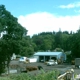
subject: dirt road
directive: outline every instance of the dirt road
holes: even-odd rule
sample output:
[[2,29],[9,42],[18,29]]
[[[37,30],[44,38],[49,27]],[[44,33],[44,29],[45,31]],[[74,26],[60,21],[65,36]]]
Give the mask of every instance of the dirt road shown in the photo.
[[[17,61],[12,61],[11,64],[15,64],[15,62],[18,66],[19,65],[24,68],[24,67],[29,66],[42,66],[45,72],[46,71],[51,71],[57,69],[61,72],[62,75],[65,71],[66,71],[72,68],[73,68],[76,74],[80,74],[80,69],[76,69],[74,65],[60,65],[48,66],[46,64],[42,63],[21,63]],[[38,72],[39,71],[32,71],[30,72],[27,73],[34,74]]]
[[44,71],[51,71],[56,69],[60,71],[62,75],[65,71],[66,71],[73,68],[75,72],[73,73],[78,74],[80,74],[80,69],[76,69],[74,65],[60,65],[48,66],[43,63],[29,63],[31,64],[27,64],[27,66],[39,66],[39,65],[43,67]]

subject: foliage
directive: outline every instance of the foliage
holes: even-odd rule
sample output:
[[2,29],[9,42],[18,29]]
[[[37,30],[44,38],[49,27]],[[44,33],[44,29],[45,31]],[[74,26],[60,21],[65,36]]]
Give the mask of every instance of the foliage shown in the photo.
[[[1,36],[0,41],[0,74],[3,72],[5,67],[7,66],[8,67],[11,57],[13,53],[18,54],[20,53],[20,42],[25,35],[26,37],[27,30],[17,22],[17,18],[16,18],[8,11],[6,9],[4,5],[0,5],[0,32]],[[6,66],[5,64],[6,61]]]
[[62,32],[60,31],[58,32],[57,32],[55,37],[56,45],[54,46],[61,48],[62,46]]
[[27,37],[27,36],[23,38],[20,42],[20,55],[23,56],[28,56],[26,57],[33,55],[34,53],[35,44],[34,44],[30,38],[31,37]]
[[64,50],[65,51],[70,50],[68,42],[69,44],[70,40],[69,42],[70,34],[66,31],[63,32],[59,31],[57,32],[43,32],[37,35],[33,35],[32,38],[33,43],[35,43],[37,47],[37,51],[54,51],[55,48],[60,48]]
[[57,48],[53,51],[59,52],[63,52],[63,49],[59,48]]
[[[4,69],[7,65],[7,68],[10,61],[10,59],[13,53],[18,54],[20,54],[22,56],[27,56],[27,57],[32,55],[35,53],[33,52],[42,51],[53,51],[58,48],[59,49],[55,51],[62,51],[62,48],[64,52],[69,51],[71,51],[71,53],[72,54],[68,55],[68,59],[70,62],[70,60],[75,58],[80,57],[80,29],[75,33],[74,34],[71,30],[70,34],[68,31],[63,31],[63,33],[60,29],[58,32],[52,31],[54,32],[44,32],[31,36],[33,37],[27,36],[27,31],[23,26],[19,24],[17,18],[12,15],[9,11],[7,11],[4,5],[0,5],[0,36],[1,34],[0,39],[0,75],[4,70]],[[6,65],[5,63],[6,61]]]
[[41,33],[37,35],[33,35],[32,40],[36,45],[37,47],[36,46],[36,51],[44,51],[53,50],[55,41],[54,38],[54,34],[50,32],[45,32],[47,33],[44,32],[42,33]]
[[37,76],[36,75],[36,80],[57,80],[58,74],[59,76],[59,71],[58,70],[54,70],[54,71],[47,72],[47,73],[43,71],[42,72],[42,73]]
[[80,29],[76,32],[78,33],[73,34],[72,38],[73,42],[72,40],[72,46],[71,44],[72,48],[71,46],[72,53],[71,56],[72,54],[73,59],[76,58],[80,58]]
[[45,72],[42,70],[41,69],[41,73],[40,73],[35,76],[23,73],[19,74],[13,74],[5,78],[0,78],[0,80],[57,80],[58,74],[59,76],[59,71],[58,70],[54,70],[49,72]]
[[70,34],[68,31],[64,31],[62,32],[61,30],[57,32],[43,32],[37,35],[33,35],[32,38],[33,43],[35,43],[36,47],[36,51],[62,51],[60,50],[54,50],[58,48],[59,49],[63,49],[64,52],[69,51],[71,51],[71,53],[72,54],[68,55],[68,60],[70,61],[76,59],[74,58],[79,58],[80,56],[80,29],[75,33],[71,31]]

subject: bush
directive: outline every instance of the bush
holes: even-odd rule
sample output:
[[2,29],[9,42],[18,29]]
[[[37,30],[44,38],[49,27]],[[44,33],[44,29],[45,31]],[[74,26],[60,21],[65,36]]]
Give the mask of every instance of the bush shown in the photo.
[[32,76],[26,73],[16,74],[18,75],[14,74],[13,74],[9,76],[4,78],[0,78],[0,80],[57,80],[58,74],[59,76],[59,71],[58,70],[54,70],[49,72],[46,72],[42,70],[39,72],[41,73],[35,76]]
[[34,77],[29,75],[25,73],[21,73],[21,74],[14,75],[10,75],[10,79],[13,80],[34,80]]
[[8,77],[0,77],[0,80],[12,80]]
[[43,71],[42,72],[42,73],[36,76],[35,79],[36,80],[57,80],[58,74],[59,76],[59,71],[58,70],[54,70],[54,71],[47,72],[47,73]]

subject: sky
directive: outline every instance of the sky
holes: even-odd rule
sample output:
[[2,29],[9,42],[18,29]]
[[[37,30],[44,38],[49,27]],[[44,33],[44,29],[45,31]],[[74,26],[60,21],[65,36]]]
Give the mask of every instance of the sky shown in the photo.
[[0,0],[0,4],[1,4],[5,5],[6,9],[11,12],[12,15],[18,18],[18,22],[29,31],[28,32],[27,34],[31,36],[35,34],[37,34],[43,32],[51,32],[55,31],[55,32],[59,31],[60,28],[62,32],[63,31],[67,31],[69,32],[71,31],[76,32],[80,27],[80,0]]

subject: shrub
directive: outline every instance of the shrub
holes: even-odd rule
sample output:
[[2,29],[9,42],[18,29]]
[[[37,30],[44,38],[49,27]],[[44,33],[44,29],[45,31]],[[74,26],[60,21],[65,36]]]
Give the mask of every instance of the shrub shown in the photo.
[[35,79],[36,80],[57,80],[58,74],[59,76],[59,71],[57,70],[55,70],[48,72],[47,73],[42,70],[42,73],[36,76]]
[[49,72],[44,72],[46,71],[42,70],[39,72],[41,73],[35,76],[30,75],[26,73],[17,74],[13,74],[9,76],[4,78],[0,78],[0,80],[57,80],[58,74],[59,76],[59,71],[58,70],[54,70]]
[[12,80],[8,77],[0,77],[0,80]]
[[10,75],[10,79],[13,80],[34,80],[34,77],[29,75],[30,74],[22,73],[20,74],[14,75]]

